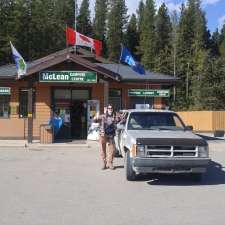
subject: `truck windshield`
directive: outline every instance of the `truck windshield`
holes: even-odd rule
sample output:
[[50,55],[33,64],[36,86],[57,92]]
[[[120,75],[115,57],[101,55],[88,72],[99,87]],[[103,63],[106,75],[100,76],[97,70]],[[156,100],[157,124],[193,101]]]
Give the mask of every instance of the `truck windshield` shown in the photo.
[[130,115],[128,123],[128,130],[184,130],[184,124],[181,120],[175,113],[147,112],[134,112],[130,114]]

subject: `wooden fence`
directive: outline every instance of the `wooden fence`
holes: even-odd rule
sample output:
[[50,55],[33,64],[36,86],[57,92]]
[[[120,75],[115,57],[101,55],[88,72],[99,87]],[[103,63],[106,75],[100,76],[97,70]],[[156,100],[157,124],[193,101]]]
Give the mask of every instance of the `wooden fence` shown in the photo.
[[217,130],[225,130],[225,111],[188,111],[184,112],[177,112],[182,119],[186,125],[192,125],[194,130],[194,131],[207,132],[211,132]]

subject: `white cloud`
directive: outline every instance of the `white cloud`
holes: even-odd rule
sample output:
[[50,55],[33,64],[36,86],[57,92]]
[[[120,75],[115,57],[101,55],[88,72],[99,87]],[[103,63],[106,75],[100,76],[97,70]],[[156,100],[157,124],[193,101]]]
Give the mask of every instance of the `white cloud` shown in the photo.
[[163,2],[165,2],[167,7],[169,8],[167,9],[171,12],[175,10],[178,11],[180,11],[182,2],[181,0],[179,3],[174,3],[174,1],[172,0],[157,0],[155,1],[157,9],[161,6]]
[[205,5],[212,5],[217,3],[222,0],[202,0],[202,4]]
[[222,28],[225,23],[225,15],[224,15],[218,19],[218,26],[219,30],[222,29]]

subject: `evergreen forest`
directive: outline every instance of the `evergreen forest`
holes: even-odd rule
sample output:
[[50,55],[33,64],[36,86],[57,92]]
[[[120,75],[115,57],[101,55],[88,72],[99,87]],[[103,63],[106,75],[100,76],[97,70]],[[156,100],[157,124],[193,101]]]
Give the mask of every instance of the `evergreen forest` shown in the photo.
[[187,0],[187,3],[182,5],[179,12],[170,12],[165,2],[157,9],[154,0],[141,0],[135,14],[129,16],[125,0],[96,0],[93,13],[91,13],[90,4],[89,0],[82,0],[81,5],[74,5],[76,1],[72,0],[0,0],[0,65],[13,63],[10,46],[10,40],[27,62],[37,59],[59,50],[66,48],[66,42],[65,31],[67,25],[71,27],[75,28],[75,14],[76,16],[76,30],[90,37],[103,41],[103,55],[113,61],[118,62],[120,51],[120,44],[122,43],[129,48],[139,62],[143,64],[146,70],[162,73],[178,77],[180,80],[176,89],[176,100],[169,105],[175,110],[225,110],[225,23],[221,30],[209,31],[206,18],[205,13],[201,6],[201,0]]

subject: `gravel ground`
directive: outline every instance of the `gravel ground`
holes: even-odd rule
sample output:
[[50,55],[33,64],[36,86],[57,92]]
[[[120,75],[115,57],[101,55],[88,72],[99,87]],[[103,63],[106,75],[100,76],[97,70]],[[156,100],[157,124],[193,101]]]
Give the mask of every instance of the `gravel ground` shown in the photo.
[[202,183],[193,183],[188,177],[178,176],[142,176],[135,182],[127,182],[125,178],[122,158],[115,158],[116,170],[112,170],[100,171],[99,153],[97,147],[70,150],[66,149],[29,151],[14,148],[0,151],[0,225],[150,225],[210,225],[214,224],[219,225],[225,224],[225,142],[221,141],[209,141],[210,153],[212,160],[208,172],[204,176]]

